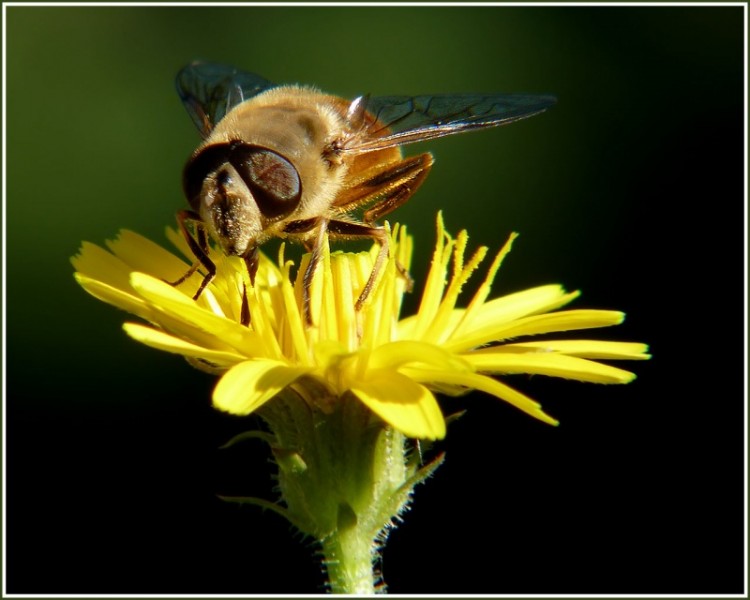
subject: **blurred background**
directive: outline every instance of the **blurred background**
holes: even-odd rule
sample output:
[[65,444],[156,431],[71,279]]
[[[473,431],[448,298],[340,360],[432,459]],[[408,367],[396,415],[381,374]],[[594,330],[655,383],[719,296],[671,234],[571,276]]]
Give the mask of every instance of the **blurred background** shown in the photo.
[[73,280],[70,260],[83,240],[101,243],[126,227],[159,241],[185,203],[180,188],[181,168],[200,138],[173,89],[175,72],[194,57],[231,63],[275,81],[309,83],[341,96],[465,92],[535,92],[557,94],[559,105],[543,115],[507,127],[422,143],[406,152],[433,150],[437,164],[419,193],[394,215],[418,237],[413,275],[421,279],[434,242],[434,214],[441,208],[450,231],[468,228],[473,243],[498,248],[512,230],[521,233],[494,286],[496,295],[554,281],[584,292],[575,307],[620,309],[629,315],[624,326],[592,333],[599,338],[648,342],[655,357],[648,363],[620,363],[639,375],[633,384],[617,388],[523,376],[508,379],[563,423],[554,429],[482,394],[442,401],[446,411],[469,409],[437,449],[447,451],[447,462],[416,494],[413,508],[390,537],[382,564],[391,593],[739,594],[743,588],[743,514],[743,9],[739,7],[337,7],[7,7],[7,490],[7,592],[32,594],[251,594],[323,592],[315,548],[275,515],[218,501],[216,493],[273,497],[272,469],[265,448],[251,443],[230,451],[217,450],[225,440],[256,422],[217,414],[209,405],[214,380],[177,357],[139,346],[120,330],[128,316],[87,296]]

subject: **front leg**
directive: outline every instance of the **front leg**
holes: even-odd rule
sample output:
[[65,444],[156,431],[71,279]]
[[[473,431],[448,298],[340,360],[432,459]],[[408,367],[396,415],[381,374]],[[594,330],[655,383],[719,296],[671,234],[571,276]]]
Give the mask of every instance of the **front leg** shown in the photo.
[[329,225],[329,219],[320,219],[318,222],[318,228],[311,250],[310,260],[303,276],[303,309],[306,321],[308,325],[313,325],[313,321],[311,307],[311,301],[310,292],[316,268],[320,261],[322,248]]
[[[177,213],[177,220],[179,229],[196,259],[187,272],[177,280],[173,282],[167,282],[175,287],[181,284],[196,272],[200,266],[203,266],[206,272],[200,285],[193,297],[194,301],[198,299],[207,285],[214,277],[216,273],[216,266],[210,258],[208,254],[208,238],[199,215],[193,211],[189,210],[182,210]],[[195,234],[197,241],[185,223],[189,221],[196,223]]]
[[320,259],[322,246],[329,221],[323,218],[311,218],[291,222],[286,225],[284,229],[285,233],[291,236],[299,236],[310,232],[318,228],[312,242],[308,241],[303,242],[306,248],[311,254],[310,260],[303,277],[303,310],[307,325],[313,325],[310,297],[310,290],[315,270]]
[[[248,250],[243,259],[249,278],[250,284],[254,286],[255,280],[259,262],[258,251],[257,246],[253,246]],[[240,319],[241,325],[249,326],[251,319],[247,294],[247,290],[243,282],[243,294],[241,308]]]

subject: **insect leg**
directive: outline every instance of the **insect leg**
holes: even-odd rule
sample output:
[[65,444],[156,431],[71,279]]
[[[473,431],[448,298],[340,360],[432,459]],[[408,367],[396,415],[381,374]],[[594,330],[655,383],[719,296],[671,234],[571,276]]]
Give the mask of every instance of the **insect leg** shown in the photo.
[[379,274],[384,264],[389,252],[389,239],[384,228],[377,226],[372,226],[353,222],[332,220],[328,224],[328,230],[334,237],[349,238],[369,238],[377,241],[380,245],[380,249],[374,263],[372,271],[355,305],[355,309],[359,311],[372,291]]
[[348,184],[346,190],[340,192],[334,204],[335,209],[342,213],[350,213],[359,206],[371,206],[364,214],[364,221],[370,225],[408,200],[425,178],[434,162],[430,153],[388,163],[385,166],[378,164],[364,170],[362,174]]
[[[206,273],[201,284],[193,297],[194,301],[198,299],[205,288],[210,282],[216,274],[216,266],[208,255],[208,240],[206,232],[201,224],[201,220],[198,214],[190,210],[182,210],[177,213],[177,218],[178,226],[196,260],[185,274],[174,282],[167,282],[175,287],[181,284],[197,271],[200,266],[204,267]],[[194,221],[197,225],[195,232],[196,240],[191,232],[186,225],[186,221]]]
[[[388,254],[388,239],[383,229],[375,225],[376,221],[405,203],[421,185],[432,167],[433,159],[432,154],[426,153],[387,164],[384,168],[380,167],[368,170],[336,201],[336,208],[344,212],[349,212],[358,206],[370,205],[363,215],[364,224],[357,224],[346,221],[332,221],[328,229],[334,233],[334,223],[338,234],[342,237],[369,237],[381,243],[381,249],[376,259],[373,271],[357,302],[357,310],[361,309],[374,284]],[[413,281],[406,269],[401,265],[396,266],[407,283],[407,289],[411,289]]]
[[414,157],[410,157],[392,166],[387,170],[382,172],[365,184],[385,187],[386,191],[385,195],[379,198],[363,215],[363,221],[368,224],[372,224],[405,203],[410,198],[423,182],[432,167],[433,159],[432,154],[427,153]]
[[[246,254],[243,258],[249,277],[251,285],[254,285],[256,275],[259,261],[257,246],[253,246]],[[246,288],[243,283],[243,293],[240,318],[241,325],[247,326],[250,324],[251,320]]]
[[284,229],[284,233],[294,236],[305,234],[319,228],[314,238],[310,239],[306,239],[302,242],[307,251],[311,253],[310,261],[303,277],[303,302],[305,318],[308,325],[313,325],[310,298],[310,290],[315,270],[320,259],[320,255],[323,242],[328,226],[328,219],[316,218],[311,218],[289,222]]
[[306,321],[308,325],[313,325],[313,320],[311,310],[311,304],[310,291],[315,271],[320,260],[321,256],[321,251],[326,232],[330,223],[328,219],[320,219],[318,222],[318,230],[312,247],[310,260],[303,276],[303,308]]

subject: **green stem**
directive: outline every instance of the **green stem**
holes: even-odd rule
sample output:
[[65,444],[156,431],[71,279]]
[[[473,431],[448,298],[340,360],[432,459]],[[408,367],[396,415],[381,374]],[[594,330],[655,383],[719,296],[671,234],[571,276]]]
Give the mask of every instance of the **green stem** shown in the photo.
[[303,532],[319,542],[331,592],[362,595],[383,592],[385,588],[379,573],[372,571],[388,529],[409,503],[413,487],[427,477],[442,459],[419,469],[418,458],[407,451],[408,443],[403,434],[387,425],[351,394],[337,397],[314,380],[301,383],[260,410],[272,433],[271,449],[278,466],[278,480],[287,518]]
[[[329,536],[321,541],[322,545],[323,560],[328,576],[330,591],[335,594],[371,595],[376,592],[373,564],[376,552],[374,543],[370,536],[366,535],[354,524],[349,526],[341,526]],[[350,508],[342,508],[340,512],[345,513],[350,513],[350,517],[356,518]]]

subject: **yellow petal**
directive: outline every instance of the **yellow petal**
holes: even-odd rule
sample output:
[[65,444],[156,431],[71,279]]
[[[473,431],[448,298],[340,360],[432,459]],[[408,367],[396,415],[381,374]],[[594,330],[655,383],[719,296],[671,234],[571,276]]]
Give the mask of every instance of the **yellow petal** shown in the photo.
[[216,342],[210,345],[217,349],[225,350],[231,347],[246,355],[252,356],[258,351],[259,345],[258,335],[235,321],[216,315],[212,312],[201,307],[193,300],[169,284],[157,279],[141,273],[132,273],[131,284],[140,295],[150,302],[155,310],[170,318],[169,327],[173,332],[200,342],[212,338]]
[[457,355],[446,351],[437,345],[415,341],[397,341],[380,346],[373,350],[368,361],[369,368],[374,370],[385,369],[397,369],[402,366],[409,365],[426,365],[438,369],[442,368],[446,369],[471,370],[467,362]]
[[83,242],[78,254],[70,259],[77,272],[91,280],[98,280],[118,289],[131,291],[129,277],[132,270],[127,264],[100,246],[87,242]]
[[[116,287],[95,279],[93,279],[81,273],[75,273],[74,276],[77,282],[90,294],[98,299],[122,309],[147,320],[153,320],[154,313],[146,302],[127,289]],[[129,285],[127,287],[131,289]]]
[[285,363],[277,361],[260,359],[246,361],[238,364],[231,368],[220,380],[213,393],[213,405],[218,409],[237,415],[248,415],[273,397],[301,376],[308,372],[308,369],[289,366]]
[[178,338],[159,330],[146,326],[134,323],[124,323],[123,328],[128,335],[137,341],[153,348],[189,357],[202,359],[220,367],[228,367],[243,361],[245,357],[235,353],[215,350],[197,345]]
[[516,374],[523,373],[544,375],[597,383],[628,383],[636,377],[631,372],[586,359],[568,356],[562,354],[541,352],[529,353],[483,353],[465,355],[464,358],[478,371],[499,374]]
[[544,333],[568,331],[609,326],[620,324],[624,319],[624,313],[616,311],[582,309],[556,312],[525,317],[508,322],[503,322],[495,324],[489,323],[482,329],[477,329],[472,326],[472,330],[464,334],[449,339],[443,346],[450,351],[457,352],[479,347],[492,342],[524,336],[536,335]]
[[190,266],[176,256],[152,241],[130,230],[121,230],[116,239],[106,241],[107,247],[118,257],[130,266],[131,271],[138,271],[148,273],[169,280],[176,280],[187,272]]
[[463,230],[456,239],[456,246],[454,250],[454,271],[437,312],[431,321],[429,328],[422,336],[425,341],[440,343],[453,333],[453,328],[447,326],[452,319],[457,301],[463,287],[487,254],[488,249],[484,245],[477,250],[465,265],[463,261],[463,256],[468,239],[468,234]]
[[488,324],[515,320],[528,315],[549,312],[567,304],[580,295],[578,291],[567,293],[560,284],[549,284],[532,288],[490,300],[484,303],[477,312],[476,320],[472,320],[472,328],[482,327]]
[[433,382],[437,384],[446,384],[450,386],[463,386],[468,390],[475,389],[490,394],[508,402],[530,415],[549,424],[558,425],[558,421],[543,412],[541,405],[530,398],[510,387],[490,377],[475,373],[463,373],[452,371],[439,371],[424,369],[404,368],[403,372],[407,374],[410,379],[423,382],[427,386]]
[[[579,295],[578,291],[567,293],[561,285],[552,284],[533,288],[491,300],[480,306],[473,305],[470,311],[463,309],[454,309],[444,329],[453,333],[446,339],[452,348],[459,347],[470,348],[483,344],[465,345],[463,339],[471,340],[487,331],[494,331],[508,323],[516,323],[520,318],[553,310],[571,302]],[[400,338],[420,338],[423,334],[416,326],[419,314],[401,320],[398,325]],[[500,338],[490,338],[491,342]]]
[[[350,351],[356,349],[358,342],[355,309],[355,301],[353,294],[356,287],[352,272],[353,262],[348,255],[337,253],[329,257],[332,276],[327,282],[330,286],[328,300],[326,304],[326,323],[331,322],[336,328],[335,334],[331,331],[328,339],[336,339],[344,343]],[[335,287],[332,282],[336,282]]]
[[434,440],[444,438],[446,430],[445,422],[440,408],[432,393],[423,386],[416,383],[407,377],[391,370],[382,370],[374,373],[370,373],[366,380],[356,382],[350,389],[360,400],[385,421],[409,437]]
[[455,325],[450,329],[451,335],[455,335],[459,333],[461,328],[471,323],[479,310],[484,306],[499,268],[502,263],[511,250],[513,242],[519,235],[514,231],[503,246],[496,255],[491,264],[482,283],[479,286],[466,309],[462,312],[461,321],[456,321]]
[[445,233],[442,212],[437,214],[437,239],[426,281],[424,285],[420,304],[417,313],[405,321],[404,326],[408,333],[409,337],[421,338],[430,326],[437,312],[445,290],[447,271],[454,243],[451,237]]
[[477,353],[492,352],[557,352],[571,356],[576,356],[582,358],[612,360],[646,360],[651,358],[648,352],[649,348],[647,344],[639,343],[592,340],[550,340],[548,341],[515,343],[478,350]]

